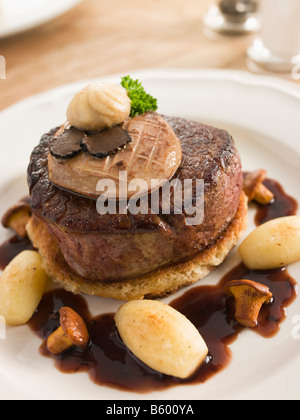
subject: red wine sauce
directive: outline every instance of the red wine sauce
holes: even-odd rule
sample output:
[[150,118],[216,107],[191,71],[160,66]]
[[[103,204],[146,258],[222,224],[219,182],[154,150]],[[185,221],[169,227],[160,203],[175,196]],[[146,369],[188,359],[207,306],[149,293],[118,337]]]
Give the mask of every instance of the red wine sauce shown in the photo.
[[[184,380],[162,374],[151,369],[138,360],[127,348],[119,337],[114,320],[114,314],[106,314],[95,317],[90,316],[85,299],[60,289],[48,292],[44,297],[38,309],[30,321],[29,326],[44,341],[39,351],[45,356],[52,357],[55,361],[55,365],[61,372],[70,373],[82,371],[88,372],[92,380],[97,384],[140,393],[160,390],[181,384],[202,383],[226,367],[231,362],[231,355],[229,345],[235,341],[244,328],[234,320],[235,306],[234,299],[228,296],[224,291],[225,284],[230,280],[245,278],[254,280],[268,286],[272,292],[274,297],[272,304],[265,305],[260,313],[258,326],[252,330],[266,337],[272,337],[277,333],[286,316],[285,308],[291,304],[296,297],[296,283],[288,273],[287,268],[277,270],[257,272],[250,271],[241,264],[229,273],[215,286],[200,286],[192,289],[179,298],[169,304],[187,317],[197,328],[207,344],[209,349],[208,357],[201,367],[189,378]],[[46,348],[46,338],[59,327],[59,321],[58,310],[63,306],[69,306],[81,315],[87,324],[90,335],[90,345],[85,351],[74,347],[58,356],[51,355]]]
[[[258,325],[253,331],[267,338],[274,336],[279,330],[281,323],[286,319],[286,308],[295,300],[297,293],[296,281],[289,275],[287,268],[264,271],[250,271],[242,263],[223,277],[216,286],[196,286],[169,304],[182,313],[195,325],[208,345],[209,353],[205,361],[191,377],[185,380],[165,375],[151,369],[135,357],[122,342],[115,325],[113,312],[92,318],[85,299],[61,289],[54,290],[45,294],[39,306],[28,325],[43,340],[39,351],[45,356],[53,358],[57,369],[65,373],[87,372],[94,383],[129,391],[142,393],[164,389],[181,384],[203,383],[226,367],[231,360],[230,344],[237,340],[244,329],[234,318],[235,308],[235,300],[224,292],[226,283],[232,280],[245,278],[264,284],[269,287],[274,297],[272,303],[263,306],[259,316]],[[87,324],[90,335],[90,343],[86,351],[74,347],[57,356],[51,355],[46,348],[46,338],[59,327],[59,309],[63,306],[69,306],[81,315]],[[282,187],[275,181],[266,179],[265,184],[275,195],[274,202],[267,206],[259,206],[255,219],[257,225],[274,218],[296,214],[298,207],[297,202],[285,193]],[[28,240],[21,241],[15,237],[0,246],[0,263],[2,270],[12,258],[24,249],[33,249]]]
[[2,244],[0,246],[0,270],[4,270],[6,267],[11,261],[13,259],[20,253],[23,251],[28,250],[32,250],[34,249],[29,239],[27,238],[20,238],[17,236],[13,236],[13,237],[6,241]]
[[268,221],[276,218],[281,217],[296,215],[298,208],[298,204],[296,200],[292,197],[285,193],[284,189],[279,183],[274,180],[270,179],[266,179],[263,184],[274,194],[274,198],[273,202],[268,205],[261,205],[256,202],[257,208],[257,212],[255,218],[255,222],[257,226],[262,224]]

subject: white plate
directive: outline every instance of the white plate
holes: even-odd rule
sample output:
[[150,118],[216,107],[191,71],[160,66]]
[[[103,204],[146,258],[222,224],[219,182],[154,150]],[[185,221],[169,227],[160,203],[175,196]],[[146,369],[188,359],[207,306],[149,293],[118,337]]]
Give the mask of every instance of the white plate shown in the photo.
[[[7,329],[6,340],[0,340],[0,398],[67,399],[99,399],[106,400],[129,399],[169,400],[228,399],[300,399],[300,363],[299,340],[293,338],[292,331],[296,326],[293,322],[300,313],[298,300],[287,309],[287,318],[276,337],[265,339],[249,331],[244,332],[231,347],[233,357],[229,367],[202,385],[180,386],[161,392],[155,392],[144,395],[129,393],[94,385],[85,374],[65,375],[54,369],[52,360],[41,357],[37,351],[41,341],[33,335],[26,326]],[[140,79],[148,90],[159,99],[159,112],[211,123],[228,129],[234,137],[241,154],[245,171],[264,167],[270,176],[281,182],[288,192],[300,201],[299,181],[300,177],[300,146],[299,142],[300,124],[299,114],[300,104],[300,90],[286,82],[271,78],[253,76],[247,73],[228,71],[167,70],[163,71],[154,70],[141,72],[131,75]],[[31,151],[43,133],[64,121],[67,106],[73,94],[91,81],[81,81],[25,100],[5,110],[0,113],[1,138],[0,193],[0,215],[12,203],[26,193],[26,169]],[[121,302],[92,297],[88,301],[91,312],[95,314],[115,311]],[[237,252],[233,252],[223,265],[200,284],[214,284],[231,268],[238,262]],[[290,272],[296,279],[300,277],[300,263],[290,267]],[[102,79],[118,83],[120,79],[119,75]],[[8,233],[1,227],[0,240],[6,238]],[[249,233],[254,227],[253,218],[250,213]],[[164,301],[168,302],[184,292],[180,292]]]
[[66,12],[81,2],[83,0],[0,0],[0,38],[2,38],[16,34],[35,27],[53,19]]

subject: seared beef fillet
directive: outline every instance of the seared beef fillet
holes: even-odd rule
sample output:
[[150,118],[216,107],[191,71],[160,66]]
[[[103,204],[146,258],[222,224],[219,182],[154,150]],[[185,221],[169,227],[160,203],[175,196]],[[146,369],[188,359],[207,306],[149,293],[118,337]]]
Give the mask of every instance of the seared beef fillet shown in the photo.
[[178,118],[164,116],[165,120],[169,123],[181,141],[183,158],[175,177],[181,180],[188,179],[205,179],[205,197],[204,222],[198,226],[187,225],[185,215],[155,215],[151,214],[143,215],[98,215],[95,200],[77,196],[62,190],[51,184],[48,177],[47,159],[49,151],[49,143],[57,129],[51,131],[43,136],[40,143],[33,151],[28,169],[28,180],[31,197],[31,205],[34,216],[44,223],[57,242],[64,258],[73,271],[87,279],[95,281],[114,282],[136,277],[150,272],[158,268],[193,258],[196,254],[212,245],[223,233],[235,217],[239,204],[243,181],[240,157],[231,137],[226,131]]

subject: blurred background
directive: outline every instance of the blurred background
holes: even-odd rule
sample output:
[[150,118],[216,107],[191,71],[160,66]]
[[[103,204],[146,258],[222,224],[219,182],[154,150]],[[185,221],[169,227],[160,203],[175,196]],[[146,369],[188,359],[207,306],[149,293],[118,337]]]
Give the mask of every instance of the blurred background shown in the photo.
[[150,68],[165,68],[234,69],[275,76],[286,79],[296,85],[300,83],[299,57],[300,53],[300,17],[299,0],[225,0],[221,1],[205,0],[58,0],[1,0],[0,21],[0,54],[6,60],[6,79],[0,81],[0,110],[5,108],[26,97],[80,79],[93,78],[118,73],[129,73],[134,70]]

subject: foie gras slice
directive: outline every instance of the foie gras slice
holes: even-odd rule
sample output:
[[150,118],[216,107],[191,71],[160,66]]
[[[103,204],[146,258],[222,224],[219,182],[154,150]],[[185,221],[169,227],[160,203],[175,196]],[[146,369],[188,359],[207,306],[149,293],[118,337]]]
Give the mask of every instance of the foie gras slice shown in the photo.
[[[69,159],[60,159],[48,154],[49,179],[57,186],[75,193],[95,199],[104,194],[109,198],[114,198],[118,200],[145,195],[160,187],[167,181],[171,179],[179,167],[182,159],[182,153],[180,141],[168,123],[158,114],[153,111],[127,119],[123,124],[122,128],[127,131],[132,141],[115,154],[102,158],[95,157],[83,152],[76,156]],[[104,188],[103,185],[108,184],[113,181],[115,188]],[[103,184],[99,188],[99,181],[104,180]]]

